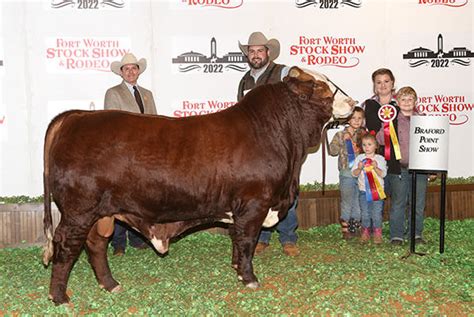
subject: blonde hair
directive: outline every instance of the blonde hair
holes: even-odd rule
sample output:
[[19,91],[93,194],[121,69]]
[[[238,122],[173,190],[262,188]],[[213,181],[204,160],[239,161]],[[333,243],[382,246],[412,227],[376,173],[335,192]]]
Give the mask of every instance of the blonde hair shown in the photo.
[[401,98],[400,97],[408,95],[409,96],[413,96],[416,103],[417,99],[417,94],[415,90],[411,87],[410,86],[406,86],[399,89],[396,95],[397,99]]

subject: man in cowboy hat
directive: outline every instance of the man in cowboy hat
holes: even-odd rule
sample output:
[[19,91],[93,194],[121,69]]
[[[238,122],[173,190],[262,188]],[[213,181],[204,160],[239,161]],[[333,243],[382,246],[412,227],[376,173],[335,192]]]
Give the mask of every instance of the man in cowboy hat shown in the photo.
[[[250,69],[243,77],[239,83],[237,99],[240,101],[248,91],[263,84],[279,82],[288,74],[289,67],[272,62],[279,56],[280,48],[279,40],[273,39],[268,40],[262,32],[255,32],[250,35],[247,45],[239,43],[240,49],[247,58]],[[288,211],[288,215],[275,226],[279,234],[279,240],[283,247],[284,253],[289,256],[295,256],[299,254],[299,250],[296,245],[297,237],[296,230],[298,223],[296,213],[296,209],[297,199]],[[273,231],[263,228],[260,234],[258,242],[255,251],[255,256],[261,253],[268,247],[272,232]]]
[[[105,109],[116,109],[138,113],[151,114],[157,114],[152,92],[138,85],[137,81],[141,73],[145,71],[147,64],[144,58],[138,60],[132,53],[126,53],[120,61],[116,61],[111,64],[111,71],[122,77],[123,80],[121,84],[108,89],[105,95],[104,106]],[[128,230],[120,223],[115,222],[113,238],[112,239],[112,245],[114,249],[114,255],[123,255],[127,244],[127,231],[130,245],[138,249],[146,248],[147,244],[132,230]]]

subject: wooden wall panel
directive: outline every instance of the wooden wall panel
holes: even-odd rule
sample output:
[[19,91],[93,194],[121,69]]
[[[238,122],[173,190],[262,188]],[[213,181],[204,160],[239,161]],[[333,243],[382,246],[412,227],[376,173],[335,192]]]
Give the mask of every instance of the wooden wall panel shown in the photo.
[[[25,246],[42,244],[45,240],[43,232],[43,204],[10,204],[8,205],[0,205],[0,248],[7,247]],[[297,212],[299,223],[299,228],[304,230],[312,227],[338,223],[340,215],[340,191],[328,191],[323,196],[321,192],[304,192],[300,194]],[[446,220],[453,220],[474,218],[474,184],[448,186],[446,196]],[[430,186],[428,191],[425,212],[425,216],[438,218],[440,213],[440,187]],[[203,226],[202,228],[214,233],[227,234],[226,226],[221,224],[217,227]],[[60,214],[53,204],[52,214],[54,227],[59,223]],[[384,221],[389,220],[390,199],[386,200],[384,208]]]

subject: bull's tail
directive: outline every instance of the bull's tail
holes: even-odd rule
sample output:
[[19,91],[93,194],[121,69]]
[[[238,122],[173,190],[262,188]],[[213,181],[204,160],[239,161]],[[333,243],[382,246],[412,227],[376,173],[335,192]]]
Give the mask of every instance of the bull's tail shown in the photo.
[[57,137],[59,129],[64,119],[67,115],[67,113],[63,113],[55,118],[50,124],[45,135],[44,154],[44,170],[43,174],[44,196],[44,219],[43,219],[45,238],[46,236],[46,242],[43,248],[43,263],[47,267],[54,253],[53,240],[53,224],[51,208],[52,199],[51,195],[52,193],[51,188],[52,184],[50,176],[51,176],[51,166],[50,157],[54,141]]
[[45,168],[43,175],[44,189],[44,217],[43,221],[44,225],[44,231],[46,239],[46,242],[43,248],[43,264],[47,267],[53,255],[54,250],[53,245],[53,228],[51,208],[51,197],[49,179],[48,175]]

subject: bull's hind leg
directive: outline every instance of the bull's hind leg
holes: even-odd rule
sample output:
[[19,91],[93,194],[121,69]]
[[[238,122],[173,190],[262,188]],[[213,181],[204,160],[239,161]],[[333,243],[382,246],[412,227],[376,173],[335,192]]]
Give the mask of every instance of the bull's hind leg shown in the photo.
[[[108,263],[107,254],[108,238],[113,233],[114,217],[105,217],[96,222],[87,236],[86,247],[89,262],[93,269],[100,287],[112,292],[117,292],[121,290],[121,286],[119,284],[113,277]],[[104,227],[103,222],[110,222],[111,230],[107,229],[99,229],[100,227]]]
[[56,229],[53,240],[54,250],[52,272],[49,295],[50,299],[57,305],[67,303],[69,302],[69,298],[66,293],[69,276],[73,266],[80,254],[84,245],[88,233],[92,224],[88,225],[65,218],[63,212],[63,217]]

